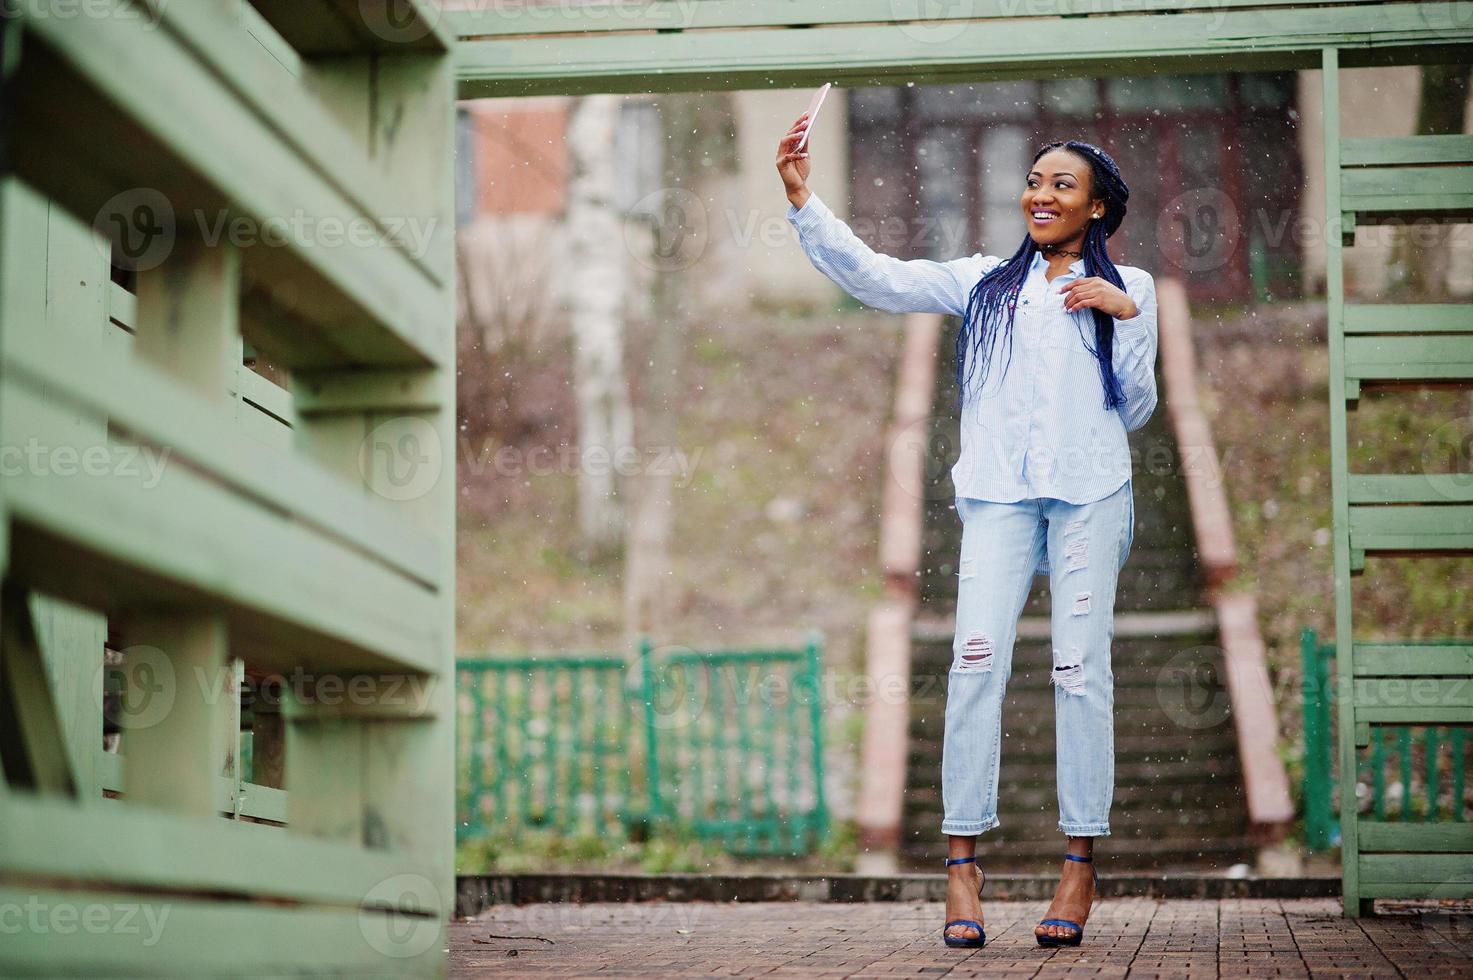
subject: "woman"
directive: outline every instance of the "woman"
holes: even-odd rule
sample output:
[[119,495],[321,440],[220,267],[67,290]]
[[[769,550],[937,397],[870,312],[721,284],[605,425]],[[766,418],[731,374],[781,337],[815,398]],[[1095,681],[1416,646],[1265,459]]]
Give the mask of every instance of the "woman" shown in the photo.
[[1016,628],[1034,573],[1050,575],[1060,831],[1068,837],[1060,882],[1047,914],[1034,930],[1040,946],[1079,945],[1094,895],[1093,839],[1107,834],[1114,779],[1111,647],[1117,578],[1133,542],[1134,509],[1127,432],[1140,428],[1155,409],[1156,303],[1154,279],[1147,271],[1113,264],[1104,244],[1124,219],[1129,191],[1113,160],[1096,146],[1076,140],[1050,142],[1039,149],[1019,187],[1027,234],[1012,257],[975,254],[950,261],[902,260],[872,251],[807,188],[811,153],[795,151],[808,120],[805,112],[779,144],[777,161],[801,244],[815,266],[866,305],[893,312],[938,312],[963,317],[955,351],[962,451],[951,473],[963,527],[953,661],[949,670],[942,766],[944,832],[949,838],[945,944],[976,947],[985,943],[976,839],[996,825],[1002,701],[1011,667]]

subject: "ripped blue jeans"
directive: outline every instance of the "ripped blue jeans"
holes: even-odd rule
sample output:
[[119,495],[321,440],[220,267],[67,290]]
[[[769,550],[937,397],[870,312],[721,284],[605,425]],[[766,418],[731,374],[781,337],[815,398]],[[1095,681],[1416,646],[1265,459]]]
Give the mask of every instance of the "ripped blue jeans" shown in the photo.
[[1114,783],[1113,677],[1111,659],[1117,579],[1133,543],[1134,516],[1132,480],[1099,501],[1078,505],[1054,498],[1031,498],[1009,504],[962,497],[956,501],[963,528],[959,568],[955,641],[946,697],[942,770],[943,834],[974,836],[998,825],[997,807],[1002,705],[1012,666],[1017,624],[1036,573],[1050,576],[1059,830],[1070,836],[1107,836]]

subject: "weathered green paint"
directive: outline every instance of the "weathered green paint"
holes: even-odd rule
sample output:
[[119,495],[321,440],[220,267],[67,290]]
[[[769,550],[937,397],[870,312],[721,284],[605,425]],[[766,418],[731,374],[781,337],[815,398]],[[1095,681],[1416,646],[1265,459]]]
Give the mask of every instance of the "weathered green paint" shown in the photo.
[[617,7],[549,5],[548,9],[452,11],[445,15],[462,40],[456,55],[461,97],[654,91],[692,91],[807,86],[829,81],[845,86],[1079,76],[1318,68],[1324,46],[1341,46],[1346,66],[1472,59],[1473,25],[1459,4],[1368,3],[1267,5],[1260,0],[1233,0],[1203,4],[1140,3],[1116,13],[1087,2],[1018,5],[1000,0],[958,5],[909,5],[915,16],[888,0],[704,0],[693,3],[656,2]]
[[[169,451],[160,468],[64,473],[27,468],[0,483],[0,564],[7,574],[0,695],[19,703],[0,727],[0,889],[4,899],[84,906],[144,901],[170,913],[155,944],[126,933],[23,937],[0,945],[0,974],[443,975],[445,924],[453,907],[453,484],[446,457],[430,460],[432,478],[406,492],[368,438],[384,423],[410,426],[423,442],[453,447],[453,75],[434,7],[390,2],[275,5],[266,21],[236,0],[164,5],[117,2],[78,18],[33,2],[5,11],[6,137],[16,172],[0,182],[0,445],[65,447],[84,459],[143,447]],[[124,731],[122,756],[101,752],[102,643],[108,626],[123,645],[155,647],[171,699],[158,717]],[[121,228],[99,215],[110,196],[156,190],[177,217],[159,262],[138,272],[137,295],[109,281],[107,233],[122,236],[137,213],[123,200]],[[239,688],[246,673],[312,679],[288,695],[286,712],[252,709],[252,774],[242,767]],[[236,240],[225,221],[290,221],[297,215],[366,229],[363,243],[307,224],[304,238]],[[432,29],[413,42],[386,39],[371,18],[406,10]],[[330,52],[312,37],[325,13],[366,17]],[[289,392],[241,365],[245,341],[298,381]],[[391,235],[405,221],[425,230],[418,240]],[[290,58],[281,37],[302,45]]]

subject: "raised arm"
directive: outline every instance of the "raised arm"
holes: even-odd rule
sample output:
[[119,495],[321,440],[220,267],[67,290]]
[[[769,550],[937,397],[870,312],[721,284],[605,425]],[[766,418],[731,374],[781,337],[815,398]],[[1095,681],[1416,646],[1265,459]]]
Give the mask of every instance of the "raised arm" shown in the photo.
[[894,313],[927,312],[964,315],[969,294],[982,275],[1002,260],[979,254],[943,262],[924,259],[903,260],[872,250],[810,190],[801,208],[789,205],[787,216],[798,232],[800,244],[815,267],[861,302],[879,309]]
[[810,171],[811,141],[802,152],[795,149],[807,128],[807,113],[802,114],[779,143],[776,163],[789,201],[787,218],[796,227],[801,245],[815,267],[864,304],[890,312],[933,312],[964,316],[969,294],[982,275],[1003,260],[979,254],[945,262],[920,259],[903,260],[873,251],[806,186]]
[[1158,401],[1155,367],[1158,347],[1157,300],[1154,278],[1142,269],[1121,270],[1127,293],[1137,306],[1137,313],[1128,319],[1115,319],[1112,363],[1126,400],[1117,410],[1121,415],[1127,432],[1141,428],[1151,418]]

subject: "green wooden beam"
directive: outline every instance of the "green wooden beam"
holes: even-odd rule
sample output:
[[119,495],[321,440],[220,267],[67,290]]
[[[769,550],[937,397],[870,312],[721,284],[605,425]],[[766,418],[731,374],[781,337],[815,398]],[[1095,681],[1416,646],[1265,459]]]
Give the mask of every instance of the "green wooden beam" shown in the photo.
[[[1329,6],[1316,4],[1268,7],[1253,3],[1215,4],[1208,8],[1042,18],[1031,5],[997,4],[994,19],[942,16],[902,22],[888,1],[855,3],[850,13],[833,4],[799,4],[782,0],[737,3],[707,2],[643,4],[648,31],[623,34],[630,26],[600,9],[563,8],[545,20],[529,10],[518,20],[487,11],[449,14],[462,40],[456,51],[461,98],[533,94],[782,88],[832,81],[847,86],[1017,78],[1318,68],[1322,46],[1340,46],[1344,65],[1469,60],[1473,26],[1456,4],[1369,3]],[[537,24],[569,33],[547,36],[525,29]],[[532,36],[507,37],[518,29]]]
[[452,47],[454,40],[443,19],[439,4],[433,0],[248,0],[265,21],[302,55],[308,57],[359,54],[367,52],[398,53],[409,51],[446,52]]
[[[431,275],[416,255],[449,232],[435,213],[411,213],[395,183],[371,171],[366,146],[353,147],[339,124],[287,75],[242,41],[243,34],[175,4],[159,30],[124,18],[20,18],[24,47],[14,85],[10,124],[21,131],[48,132],[48,139],[11,139],[16,173],[90,225],[130,192],[137,199],[121,213],[126,220],[144,205],[171,212],[178,227],[195,233],[247,235],[241,254],[245,289],[268,298],[273,315],[256,318],[260,330],[283,333],[280,345],[262,345],[291,353],[297,332],[318,331],[339,358],[312,360],[313,365],[432,365],[448,349],[445,274]],[[385,231],[389,220],[400,233],[396,242]],[[57,117],[73,120],[67,127],[50,125]],[[159,240],[166,251],[168,224]]]

